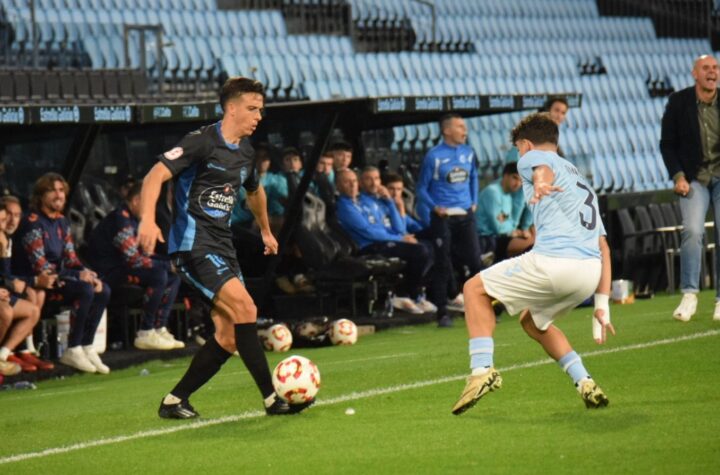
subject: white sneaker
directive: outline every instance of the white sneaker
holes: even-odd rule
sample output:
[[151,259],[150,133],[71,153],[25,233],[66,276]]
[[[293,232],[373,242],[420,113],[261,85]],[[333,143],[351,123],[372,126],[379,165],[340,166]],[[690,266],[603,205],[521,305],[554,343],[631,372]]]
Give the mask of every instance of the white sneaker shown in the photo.
[[175,345],[159,335],[153,330],[144,331],[144,334],[138,333],[134,341],[134,346],[139,349],[144,350],[170,350],[174,349]]
[[408,313],[415,314],[420,314],[424,313],[422,309],[415,304],[410,298],[406,297],[392,297],[392,303],[394,308]]
[[713,320],[716,321],[720,322],[720,301],[717,301],[715,307],[713,315]]
[[[679,305],[673,313],[673,317],[679,321],[688,322],[696,312],[697,306],[697,295],[693,293],[684,293],[681,301]],[[716,308],[716,315],[717,313],[717,306]]]
[[154,330],[162,338],[174,344],[173,348],[178,349],[185,348],[184,342],[175,339],[174,335],[169,332],[166,327],[162,327]]
[[417,307],[419,307],[423,312],[424,313],[433,313],[437,312],[437,308],[433,303],[429,301],[425,298],[419,298],[415,303]]
[[98,354],[93,346],[84,346],[83,350],[88,360],[96,369],[98,373],[105,374],[110,374],[110,368],[102,362]]
[[464,301],[464,297],[462,293],[459,293],[453,300],[448,301],[447,308],[449,310],[460,312],[464,312],[465,310]]
[[81,346],[76,346],[65,350],[65,351],[59,360],[62,364],[69,366],[84,372],[91,373],[97,372],[97,368],[88,359],[85,352]]

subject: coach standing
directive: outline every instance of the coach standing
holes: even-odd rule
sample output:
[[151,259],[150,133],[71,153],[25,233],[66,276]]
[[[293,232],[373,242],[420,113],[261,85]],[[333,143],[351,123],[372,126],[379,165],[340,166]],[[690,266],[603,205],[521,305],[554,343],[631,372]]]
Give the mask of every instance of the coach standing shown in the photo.
[[[683,296],[680,304],[673,313],[673,317],[681,321],[689,321],[696,311],[704,236],[704,221],[711,201],[713,205],[715,222],[720,221],[720,112],[718,108],[717,82],[719,73],[717,60],[708,54],[696,59],[692,72],[696,85],[673,93],[669,98],[662,121],[660,148],[667,169],[674,182],[674,191],[679,197],[683,226],[680,258],[681,266],[681,289]],[[715,276],[716,302],[713,319],[720,320],[720,295],[717,276]],[[720,243],[717,225],[715,231],[715,241]]]
[[471,277],[481,270],[479,245],[476,233],[474,212],[476,208],[478,189],[478,173],[477,162],[474,151],[466,144],[467,136],[467,128],[464,119],[456,114],[447,114],[440,119],[440,129],[443,136],[443,142],[432,148],[424,158],[416,189],[419,205],[431,210],[430,226],[435,248],[435,266],[434,271],[437,275],[431,286],[431,300],[437,307],[438,325],[442,327],[452,326],[452,322],[447,314],[447,281],[455,277],[451,274],[452,265],[451,254],[460,269],[467,267]]

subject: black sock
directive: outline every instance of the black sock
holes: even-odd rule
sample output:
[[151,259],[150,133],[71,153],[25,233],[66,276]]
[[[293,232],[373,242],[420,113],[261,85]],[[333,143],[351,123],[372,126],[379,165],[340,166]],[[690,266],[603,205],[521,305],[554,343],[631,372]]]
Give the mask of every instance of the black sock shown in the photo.
[[246,324],[235,324],[235,331],[236,345],[239,353],[245,365],[252,376],[264,399],[274,393],[274,389],[266,357],[258,339],[256,323],[248,323]]
[[184,376],[171,392],[172,395],[182,399],[187,399],[216,374],[231,355],[219,345],[212,335],[206,342],[201,349],[197,352]]

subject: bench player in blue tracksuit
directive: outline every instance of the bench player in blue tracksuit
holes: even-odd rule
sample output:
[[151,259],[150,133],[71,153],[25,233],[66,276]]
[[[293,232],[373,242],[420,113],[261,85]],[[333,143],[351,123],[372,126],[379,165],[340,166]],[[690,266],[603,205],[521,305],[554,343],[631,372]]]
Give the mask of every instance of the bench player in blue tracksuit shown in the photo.
[[481,270],[480,250],[476,232],[474,211],[476,207],[478,188],[478,173],[476,156],[472,148],[466,145],[467,131],[465,121],[458,114],[448,114],[440,119],[440,127],[443,137],[443,142],[432,148],[424,158],[416,188],[419,205],[430,209],[430,227],[435,247],[435,271],[442,277],[434,279],[430,294],[431,300],[437,307],[438,325],[442,327],[452,326],[452,321],[447,314],[447,282],[451,277],[452,256],[459,269],[467,267],[470,275],[474,275]]

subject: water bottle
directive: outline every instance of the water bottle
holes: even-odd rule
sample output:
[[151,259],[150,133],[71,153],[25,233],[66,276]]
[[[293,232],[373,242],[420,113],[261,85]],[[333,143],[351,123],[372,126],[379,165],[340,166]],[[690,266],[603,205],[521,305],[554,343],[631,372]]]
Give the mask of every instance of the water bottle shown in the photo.
[[392,301],[394,295],[392,291],[388,291],[385,304],[385,316],[388,318],[392,318],[394,313],[394,309]]
[[14,389],[19,390],[33,390],[37,389],[36,385],[34,383],[27,381],[17,381],[13,386]]

